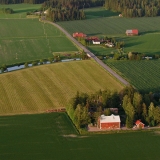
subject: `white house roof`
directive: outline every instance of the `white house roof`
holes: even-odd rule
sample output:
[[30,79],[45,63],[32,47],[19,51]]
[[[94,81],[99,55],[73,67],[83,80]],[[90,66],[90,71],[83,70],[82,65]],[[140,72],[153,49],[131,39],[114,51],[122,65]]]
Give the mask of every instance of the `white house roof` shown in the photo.
[[114,115],[112,114],[111,116],[107,116],[103,115],[100,116],[100,123],[107,123],[116,122],[120,122],[120,118],[119,115]]
[[132,30],[126,30],[126,33],[132,33]]

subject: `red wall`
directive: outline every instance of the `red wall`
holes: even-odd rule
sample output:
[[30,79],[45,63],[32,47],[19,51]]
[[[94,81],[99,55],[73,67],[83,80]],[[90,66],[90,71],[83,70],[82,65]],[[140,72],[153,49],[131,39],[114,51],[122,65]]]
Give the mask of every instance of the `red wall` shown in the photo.
[[101,129],[113,129],[120,128],[120,123],[118,122],[113,122],[111,123],[101,123]]

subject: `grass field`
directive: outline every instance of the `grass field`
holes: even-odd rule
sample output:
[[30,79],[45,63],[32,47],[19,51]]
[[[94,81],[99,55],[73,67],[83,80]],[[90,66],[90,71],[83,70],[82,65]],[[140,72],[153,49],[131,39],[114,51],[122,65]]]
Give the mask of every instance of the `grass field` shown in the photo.
[[93,8],[86,8],[85,10],[85,14],[87,19],[92,19],[106,17],[110,17],[117,16],[118,18],[119,13],[110,11],[111,10],[106,10],[105,8],[101,7],[97,7]]
[[[119,40],[124,41],[125,45],[125,51],[127,52],[129,51],[142,52],[146,54],[160,54],[160,47],[159,43],[160,31],[159,25],[160,27],[160,17],[153,17],[133,18],[125,18],[114,16],[113,17],[111,13],[108,13],[108,17],[99,17],[99,18],[95,16],[96,12],[94,8],[92,13],[92,9],[90,9],[90,13],[86,9],[86,14],[91,13],[88,15],[93,17],[91,18],[89,17],[88,19],[79,21],[63,22],[58,22],[58,24],[62,26],[64,28],[71,34],[74,32],[83,32],[89,36],[96,36],[96,35],[100,37],[107,35],[109,37],[114,37]],[[135,29],[135,28],[139,30],[140,36],[134,37],[126,37],[125,33],[127,29]],[[93,52],[97,52],[93,47],[92,49]],[[107,50],[106,48],[106,52],[111,52]],[[101,11],[98,7],[97,10]]]
[[12,14],[0,14],[0,18],[26,18],[26,12],[28,12],[36,10],[40,8],[41,6],[41,4],[11,4],[9,5],[0,5],[0,9],[3,8],[9,8],[13,9],[14,13]]
[[6,159],[15,160],[19,159],[24,160],[32,159],[37,160],[48,160],[52,159],[57,160],[91,160],[89,159],[96,160],[100,159],[119,160],[158,160],[160,156],[159,148],[160,144],[160,138],[159,131],[141,132],[141,131],[133,133],[106,134],[84,135],[78,135],[75,129],[71,123],[69,119],[65,113],[53,113],[49,114],[27,115],[0,117],[0,159]]
[[142,91],[147,91],[147,92],[160,90],[160,82],[159,84],[160,76],[160,60],[151,60],[135,61],[131,61],[127,60],[129,61],[106,61],[107,65],[109,65],[109,66],[123,77],[126,79],[139,90]]
[[67,51],[65,52],[74,51],[78,51],[78,50],[70,40],[60,31],[55,27],[49,24],[40,22],[36,19],[1,19],[0,32],[0,62],[0,66],[3,64],[12,64],[18,62],[23,62],[44,58],[53,57],[53,52],[62,52]]
[[69,100],[75,95],[77,91],[81,92],[85,92],[92,93],[101,89],[105,89],[116,90],[118,91],[124,87],[113,78],[104,70],[100,67],[93,61],[89,60],[85,61],[77,61],[57,63],[48,65],[40,66],[13,72],[8,73],[0,75],[0,115],[7,114],[35,113],[43,112],[49,109],[57,108],[61,107],[65,107]]

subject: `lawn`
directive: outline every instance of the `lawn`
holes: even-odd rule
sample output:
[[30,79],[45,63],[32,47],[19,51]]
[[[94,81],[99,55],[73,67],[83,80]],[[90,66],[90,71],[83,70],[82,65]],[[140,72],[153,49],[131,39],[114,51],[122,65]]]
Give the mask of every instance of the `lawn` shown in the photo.
[[62,52],[79,51],[76,47],[62,32],[52,25],[45,23],[39,22],[38,19],[1,19],[0,32],[0,62],[0,66],[3,64],[12,64],[18,62],[22,62],[31,61],[44,58],[53,57],[53,53],[56,52]]
[[120,83],[108,74],[105,70],[101,68],[98,64],[91,60],[86,60],[82,61],[77,61],[56,63],[47,65],[40,66],[13,72],[2,74],[0,76],[0,98],[1,96],[0,103],[0,115],[28,113],[33,113],[44,112],[49,109],[65,107],[69,100],[74,97],[77,91],[82,92],[92,93],[96,91],[107,89],[120,91],[124,87]]
[[109,66],[124,78],[128,80],[129,82],[130,83],[138,89],[138,90],[148,92],[159,91],[160,89],[160,82],[159,84],[160,76],[160,60],[150,60],[132,61],[113,61],[105,60],[106,64]]
[[17,159],[26,160],[30,159],[39,160],[45,159],[46,160],[52,159],[59,160],[87,160],[108,159],[113,160],[117,159],[122,160],[152,160],[158,160],[160,156],[159,148],[160,144],[159,131],[153,132],[155,131],[129,133],[109,134],[82,135],[78,135],[74,127],[65,113],[53,113],[49,114],[29,115],[8,116],[0,117],[0,159],[4,159],[17,160]]

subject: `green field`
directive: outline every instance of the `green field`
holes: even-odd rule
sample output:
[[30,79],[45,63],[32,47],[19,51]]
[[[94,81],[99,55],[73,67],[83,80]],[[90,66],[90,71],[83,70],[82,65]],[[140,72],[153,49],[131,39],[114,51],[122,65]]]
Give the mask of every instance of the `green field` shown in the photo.
[[35,67],[30,68],[19,71],[12,72],[0,75],[0,115],[7,114],[36,113],[40,112],[44,112],[49,109],[65,107],[68,102],[78,92],[76,91],[83,92],[92,93],[96,91],[107,89],[120,91],[123,87],[123,86],[113,78],[109,74],[93,61],[89,60],[81,61],[64,62]]
[[39,59],[51,57],[53,57],[53,52],[61,52],[78,51],[78,50],[72,42],[60,31],[55,27],[52,25],[45,23],[39,22],[38,19],[1,19],[0,32],[0,62],[0,66],[3,64],[11,64],[19,62],[24,62]]
[[97,160],[101,159],[118,160],[158,160],[160,156],[159,148],[160,144],[160,138],[159,131],[154,131],[129,133],[109,134],[82,135],[78,135],[75,129],[71,123],[69,119],[65,113],[53,113],[51,114],[27,115],[12,116],[8,116],[0,117],[0,159],[5,160],[19,160],[17,159],[26,160],[30,159],[39,160],[52,160],[50,159],[59,160]]
[[115,16],[113,17],[117,16],[118,18],[119,13],[110,11],[111,10],[106,10],[105,8],[101,7],[96,7],[94,8],[87,8],[85,9],[84,7],[85,14],[87,19],[99,18],[106,17],[112,17]]
[[3,8],[9,8],[13,9],[14,13],[12,14],[0,14],[0,18],[17,18],[15,19],[20,18],[26,18],[26,12],[34,11],[38,9],[40,9],[41,5],[42,4],[12,4],[8,5],[0,5],[0,9]]
[[[89,18],[85,20],[78,21],[64,22],[58,22],[58,24],[62,26],[64,28],[71,34],[74,32],[83,32],[89,36],[97,36],[102,37],[106,35],[109,37],[115,37],[117,40],[124,41],[125,45],[124,47],[126,52],[130,51],[141,52],[145,53],[146,54],[160,54],[160,47],[159,43],[160,33],[160,17],[153,17],[133,18],[128,18],[113,16],[109,15],[112,13],[108,13],[108,17],[102,17],[96,18],[98,17],[94,16],[94,10],[96,9],[93,9],[93,14],[91,11],[89,16],[93,15],[93,18]],[[126,37],[125,33],[127,29],[138,29],[140,34],[140,36],[134,37]],[[106,53],[110,53],[110,50],[106,49]],[[92,49],[93,52],[97,52],[93,47]]]
[[159,84],[160,76],[160,60],[150,60],[132,61],[113,61],[108,61],[106,60],[107,65],[109,66],[123,77],[126,79],[134,86],[139,90],[142,91],[148,91],[146,92],[155,91],[159,91],[160,89],[160,82]]

